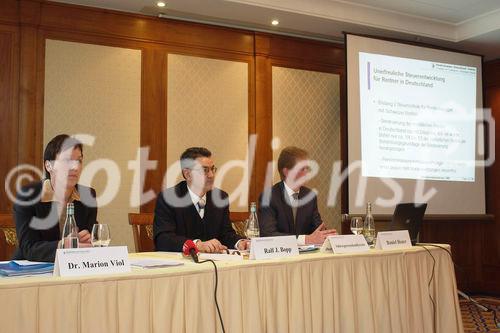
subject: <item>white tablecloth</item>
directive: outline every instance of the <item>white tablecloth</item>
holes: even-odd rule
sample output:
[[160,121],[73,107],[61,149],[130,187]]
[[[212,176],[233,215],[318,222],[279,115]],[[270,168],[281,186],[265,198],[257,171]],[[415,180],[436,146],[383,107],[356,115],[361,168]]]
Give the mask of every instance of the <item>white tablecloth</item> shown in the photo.
[[[443,249],[428,247],[436,261],[433,281],[428,288],[434,261],[425,249],[415,247],[408,250],[383,251],[375,250],[360,254],[342,255],[311,253],[288,259],[217,263],[219,270],[219,286],[218,299],[227,332],[431,332],[435,331],[446,333],[463,331],[453,265],[449,256]],[[214,273],[212,264],[197,265],[187,260],[184,266],[156,269],[136,269],[128,274],[75,278],[48,277],[0,278],[0,331],[10,333],[45,332],[49,333],[66,332],[221,332],[214,301]],[[132,257],[181,258],[177,255],[162,253],[131,254]],[[435,323],[431,295],[435,303]]]

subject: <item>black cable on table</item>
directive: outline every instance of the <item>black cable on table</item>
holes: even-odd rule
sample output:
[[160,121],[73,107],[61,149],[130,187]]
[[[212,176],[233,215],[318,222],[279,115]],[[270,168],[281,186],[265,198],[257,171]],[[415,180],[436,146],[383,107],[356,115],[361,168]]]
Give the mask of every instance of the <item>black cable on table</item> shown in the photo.
[[433,324],[434,328],[434,332],[437,332],[436,327],[437,323],[436,319],[437,315],[436,310],[436,305],[434,300],[431,294],[430,287],[432,282],[434,278],[436,261],[430,250],[425,247],[426,246],[419,244],[415,244],[425,249],[431,257],[433,261],[432,271],[431,276],[428,283],[428,291],[433,307],[433,314],[434,320]]
[[214,261],[210,259],[208,259],[206,260],[197,262],[201,264],[202,263],[210,262],[213,264],[215,271],[215,286],[214,295],[217,312],[219,317],[222,329],[222,332],[225,333],[225,329],[224,326],[223,321],[218,303],[217,297],[218,279],[218,274],[217,267]]

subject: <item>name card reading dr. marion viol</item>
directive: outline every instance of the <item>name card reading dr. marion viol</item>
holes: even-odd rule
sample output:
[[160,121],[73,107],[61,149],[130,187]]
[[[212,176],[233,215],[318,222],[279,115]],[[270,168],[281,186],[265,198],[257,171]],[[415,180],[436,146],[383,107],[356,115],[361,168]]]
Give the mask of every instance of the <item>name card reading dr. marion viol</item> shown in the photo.
[[131,272],[131,268],[128,259],[128,251],[126,246],[119,246],[115,247],[104,247],[86,248],[64,249],[58,249],[56,253],[56,257],[54,269],[54,276],[81,276],[96,275]]

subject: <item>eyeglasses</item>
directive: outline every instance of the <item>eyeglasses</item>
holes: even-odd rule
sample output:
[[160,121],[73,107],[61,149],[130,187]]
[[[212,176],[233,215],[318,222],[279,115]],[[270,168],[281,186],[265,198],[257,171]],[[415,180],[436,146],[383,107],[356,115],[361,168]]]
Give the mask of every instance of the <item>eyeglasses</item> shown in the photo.
[[83,158],[73,159],[67,159],[66,158],[62,159],[56,160],[66,164],[71,164],[75,163],[82,164],[83,162]]
[[201,168],[193,168],[190,170],[199,171],[203,171],[205,175],[208,175],[210,171],[215,174],[217,170],[217,168],[216,166],[208,167],[204,166]]
[[51,162],[52,166],[55,162],[70,166],[78,166],[82,164],[83,162],[83,158],[74,159],[66,158],[60,158],[56,160],[52,160]]

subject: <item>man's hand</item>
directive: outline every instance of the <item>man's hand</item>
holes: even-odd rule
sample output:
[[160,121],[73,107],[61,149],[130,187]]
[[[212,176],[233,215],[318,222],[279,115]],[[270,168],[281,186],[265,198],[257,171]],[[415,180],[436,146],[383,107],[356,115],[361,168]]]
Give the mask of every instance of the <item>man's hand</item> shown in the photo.
[[250,240],[248,239],[243,239],[238,242],[237,247],[238,250],[249,250],[250,248]]
[[222,251],[227,250],[227,247],[221,244],[216,238],[204,242],[200,241],[196,242],[196,246],[200,252],[209,253],[219,253]]
[[305,235],[305,243],[308,244],[323,244],[324,241],[328,236],[337,234],[336,230],[334,229],[325,229],[325,226],[323,222],[314,232],[309,235]]

